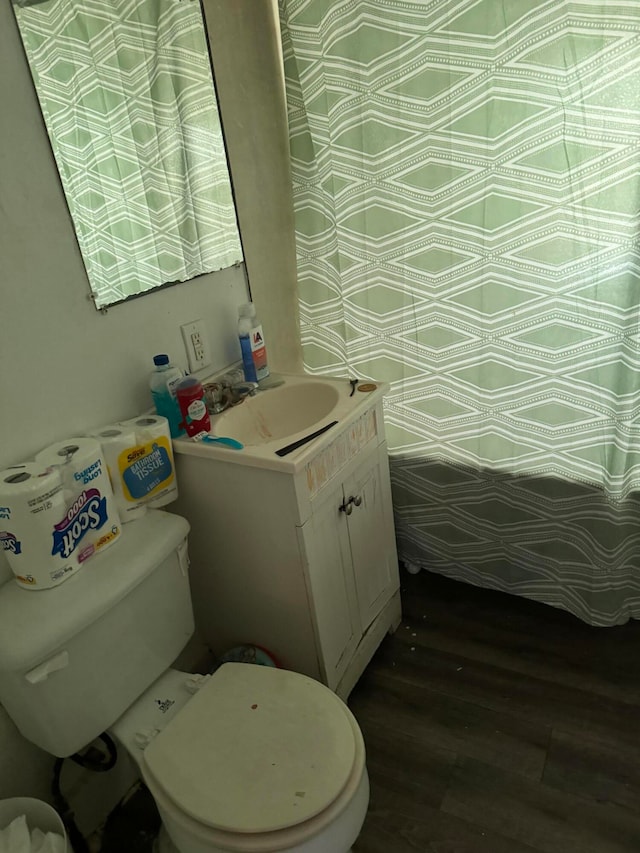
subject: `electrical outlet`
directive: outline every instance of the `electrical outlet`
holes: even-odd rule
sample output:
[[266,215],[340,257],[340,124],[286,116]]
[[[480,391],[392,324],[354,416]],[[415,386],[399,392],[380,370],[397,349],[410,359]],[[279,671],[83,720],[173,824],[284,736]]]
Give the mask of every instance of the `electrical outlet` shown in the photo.
[[210,365],[211,359],[206,339],[205,327],[203,320],[199,319],[180,326],[188,359],[189,370],[193,372]]

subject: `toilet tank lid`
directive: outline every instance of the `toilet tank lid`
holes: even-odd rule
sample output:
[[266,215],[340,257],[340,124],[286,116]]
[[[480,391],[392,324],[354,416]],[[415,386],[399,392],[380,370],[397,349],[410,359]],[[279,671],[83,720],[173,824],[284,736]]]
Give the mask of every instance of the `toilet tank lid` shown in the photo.
[[179,516],[158,510],[149,510],[143,517],[124,525],[117,541],[107,549],[88,560],[83,568],[59,586],[44,590],[25,590],[12,580],[0,587],[0,672],[23,672],[41,662],[105,613],[124,597],[178,548],[189,532],[189,523]]

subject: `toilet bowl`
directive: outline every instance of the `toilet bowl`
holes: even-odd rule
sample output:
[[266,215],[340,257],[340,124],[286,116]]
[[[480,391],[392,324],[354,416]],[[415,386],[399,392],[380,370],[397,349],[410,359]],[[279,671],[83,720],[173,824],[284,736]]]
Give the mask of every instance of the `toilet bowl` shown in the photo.
[[363,739],[355,719],[343,702],[325,686],[301,674],[249,664],[225,663],[211,676],[194,676],[169,669],[114,725],[110,731],[132,756],[157,805],[167,833],[179,853],[274,853],[285,850],[294,853],[346,853],[358,836],[370,798]]
[[188,575],[187,522],[178,516],[152,509],[144,516],[125,525],[116,546],[94,556],[84,569],[52,590],[26,591],[11,581],[0,587],[0,701],[25,738],[59,758],[79,751],[106,730],[111,731],[135,761],[157,804],[167,834],[180,853],[347,853],[360,831],[367,809],[369,794],[363,739],[357,723],[345,704],[325,686],[306,676],[285,670],[240,663],[225,663],[211,676],[194,676],[170,668],[195,630]]

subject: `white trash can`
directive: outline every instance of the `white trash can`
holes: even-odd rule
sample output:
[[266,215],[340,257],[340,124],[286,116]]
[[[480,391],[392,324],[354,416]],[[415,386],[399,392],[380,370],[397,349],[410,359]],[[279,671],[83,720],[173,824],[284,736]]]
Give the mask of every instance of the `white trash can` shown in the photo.
[[41,800],[25,797],[18,797],[0,800],[0,829],[6,828],[13,820],[22,815],[26,816],[27,825],[30,831],[37,828],[45,833],[54,832],[63,837],[65,853],[71,853],[62,819],[53,807]]

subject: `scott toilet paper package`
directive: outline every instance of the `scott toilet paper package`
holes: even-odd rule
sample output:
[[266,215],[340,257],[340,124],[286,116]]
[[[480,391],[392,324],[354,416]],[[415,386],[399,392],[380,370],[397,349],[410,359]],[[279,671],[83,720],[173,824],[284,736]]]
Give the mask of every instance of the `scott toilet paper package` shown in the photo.
[[18,583],[28,589],[45,589],[58,585],[80,569],[93,554],[115,542],[120,534],[120,521],[100,445],[94,439],[76,438],[54,444],[37,454],[35,461],[11,467],[0,472],[0,542]]
[[54,527],[54,543],[53,550],[82,563],[94,553],[113,544],[120,535],[121,525],[104,457],[99,443],[93,438],[73,438],[50,445],[35,456],[37,462],[56,469],[61,477],[66,512]]
[[0,543],[18,583],[27,588],[40,589],[56,586],[80,568],[80,562],[66,558],[60,551],[55,549],[54,535],[56,526],[65,515],[66,509],[60,473],[57,469],[51,469],[41,463],[26,463],[0,471]]

